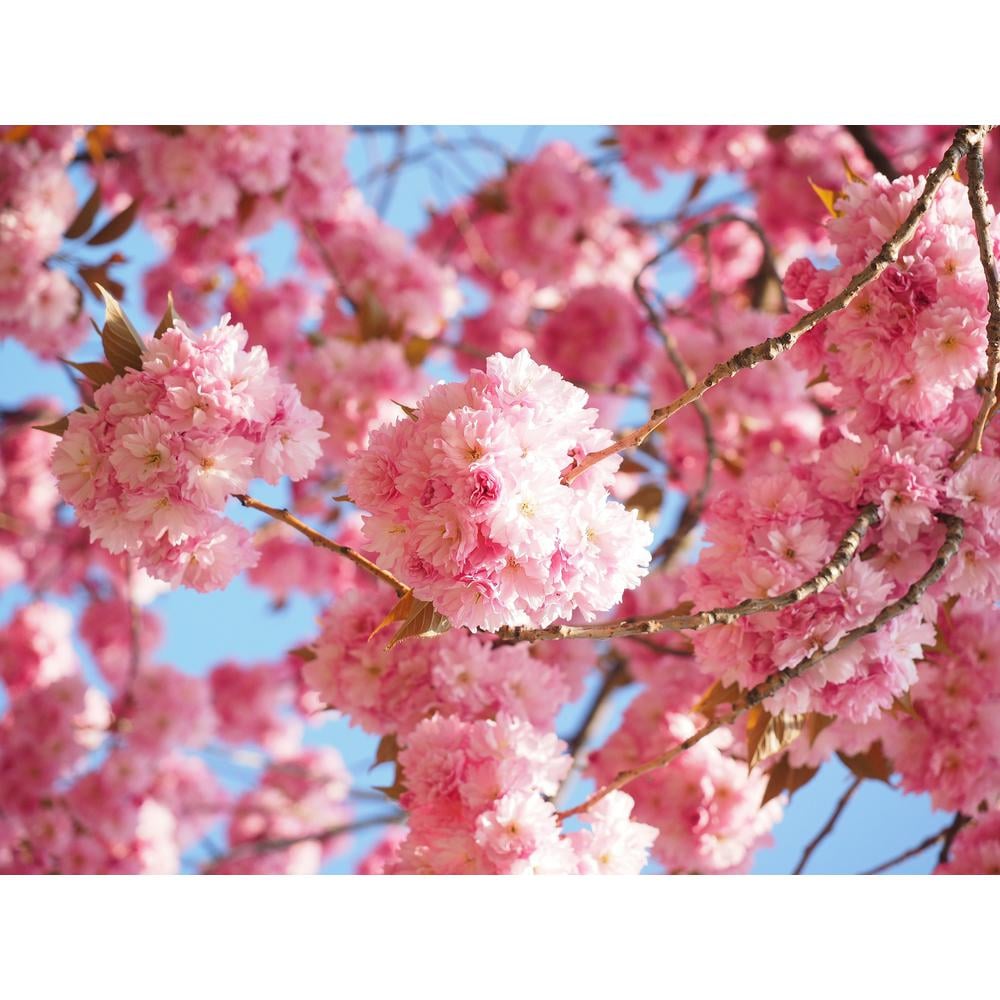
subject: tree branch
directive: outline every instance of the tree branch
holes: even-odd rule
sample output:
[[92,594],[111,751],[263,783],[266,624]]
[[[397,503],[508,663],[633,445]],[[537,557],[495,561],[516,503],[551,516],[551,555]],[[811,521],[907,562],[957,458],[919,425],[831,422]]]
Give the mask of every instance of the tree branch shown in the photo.
[[[688,502],[671,539],[665,559],[667,563],[683,545],[700,520],[706,499],[711,487],[716,456],[716,442],[710,416],[703,403],[699,399],[694,405],[701,423],[706,455],[705,472],[699,489]],[[642,279],[647,270],[676,249],[691,234],[690,232],[673,241],[668,248],[643,265],[633,281],[633,289],[644,309],[650,322],[662,341],[667,355],[681,379],[686,389],[690,389],[696,382],[694,373],[681,354],[674,338],[663,326],[658,312],[647,297],[642,286]]]
[[588,740],[594,728],[601,709],[607,699],[616,688],[628,681],[626,660],[622,657],[616,655],[605,673],[601,684],[575,734],[567,740],[567,747],[570,754],[575,757]]
[[793,873],[797,875],[802,873],[815,850],[832,831],[848,803],[862,783],[864,779],[857,776],[841,797],[827,822],[815,837],[807,845]]
[[898,178],[900,174],[888,156],[878,143],[867,125],[847,125],[843,128],[854,138],[875,170],[887,177],[890,181]]
[[391,586],[400,598],[407,593],[408,588],[390,573],[377,565],[350,547],[333,541],[293,515],[286,508],[275,508],[247,495],[233,494],[243,507],[258,510],[298,531],[310,540],[313,544],[339,554],[349,559],[362,569]]
[[819,663],[865,636],[876,632],[882,625],[910,609],[939,578],[960,547],[964,532],[963,521],[949,514],[937,514],[938,519],[946,525],[946,536],[931,566],[906,592],[902,597],[888,605],[869,622],[848,631],[831,647],[818,649],[791,667],[777,672],[745,693],[740,703],[729,712],[713,719],[681,743],[670,748],[658,756],[622,772],[578,806],[559,814],[560,820],[586,811],[613,791],[619,790],[632,781],[664,766],[722,726],[730,724],[751,707],[762,702]]
[[838,545],[834,554],[818,573],[790,591],[771,597],[745,600],[736,605],[684,615],[669,614],[644,618],[631,618],[593,625],[557,625],[540,628],[517,627],[500,629],[496,635],[504,640],[527,641],[574,638],[602,639],[654,634],[661,631],[698,631],[711,626],[728,624],[745,616],[779,610],[823,591],[840,577],[856,552],[868,529],[877,522],[879,515],[877,505],[869,504],[863,508]]
[[944,834],[942,846],[938,858],[938,864],[944,864],[948,862],[952,845],[957,835],[962,829],[966,825],[973,819],[960,811],[956,813],[952,823]]
[[212,860],[209,867],[212,868],[229,861],[281,851],[297,845],[311,841],[323,842],[341,836],[378,826],[401,822],[406,818],[404,813],[397,811],[392,813],[378,815],[346,824],[292,837],[284,838],[243,841],[232,846],[228,852]]
[[951,826],[949,826],[928,837],[914,847],[875,867],[858,874],[873,875],[880,874],[924,852],[946,837]]
[[627,432],[606,448],[589,454],[576,464],[563,471],[563,483],[569,484],[602,460],[629,448],[636,447],[675,413],[697,400],[716,384],[760,363],[771,360],[793,347],[800,337],[829,316],[850,304],[859,293],[897,260],[900,252],[913,236],[920,220],[929,207],[938,190],[970,148],[980,142],[991,126],[962,126],[945,153],[940,163],[927,178],[922,192],[905,220],[866,267],[855,275],[842,291],[815,310],[803,316],[784,333],[738,352],[728,360],[717,365],[700,381],[672,402],[655,410],[645,425]]
[[987,199],[985,192],[982,147],[982,141],[970,150],[967,159],[969,179],[968,195],[975,225],[980,256],[988,291],[989,319],[987,325],[987,370],[982,403],[969,436],[953,463],[955,468],[961,468],[973,455],[981,453],[983,437],[987,425],[997,407],[998,362],[1000,362],[1000,294],[992,239],[986,219]]

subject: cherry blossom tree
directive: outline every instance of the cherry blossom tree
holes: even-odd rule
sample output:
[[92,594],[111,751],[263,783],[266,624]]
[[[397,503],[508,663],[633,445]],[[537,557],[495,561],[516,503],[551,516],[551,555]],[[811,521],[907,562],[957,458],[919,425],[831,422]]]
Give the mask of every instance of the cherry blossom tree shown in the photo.
[[[864,781],[930,796],[941,829],[873,870],[934,850],[939,873],[1000,873],[1000,435],[994,422],[1000,356],[999,226],[990,202],[1000,196],[1000,154],[988,126],[617,126],[593,156],[559,140],[523,154],[470,129],[196,126],[0,126],[0,334],[71,377],[77,409],[31,393],[2,414],[0,429],[0,584],[23,596],[0,630],[0,873],[313,872],[347,849],[360,829],[379,833],[357,870],[366,874],[745,873],[797,792],[836,758],[854,779],[797,865],[802,872]],[[159,658],[165,627],[152,602],[167,589],[222,590],[240,575],[279,605],[304,592],[319,608],[313,635],[272,662],[226,659],[199,677]],[[372,762],[392,776],[374,791],[335,747],[306,739],[312,725],[335,714],[378,740]],[[386,221],[403,178],[421,170],[442,183],[415,238]],[[665,183],[687,186],[669,215],[634,214],[617,201],[614,179],[627,175],[652,194]],[[274,279],[259,257],[260,238],[291,233],[295,267]],[[156,240],[158,259],[130,278],[129,237],[140,229]],[[349,145],[373,138],[389,151],[360,176],[346,165]],[[122,302],[138,294],[152,323],[134,322]],[[487,178],[467,167],[472,152],[494,163]]]

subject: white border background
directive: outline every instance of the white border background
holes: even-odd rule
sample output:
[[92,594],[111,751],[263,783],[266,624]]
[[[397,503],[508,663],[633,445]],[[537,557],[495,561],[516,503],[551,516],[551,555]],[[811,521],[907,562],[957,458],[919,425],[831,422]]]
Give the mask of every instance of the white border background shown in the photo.
[[[0,991],[8,998],[257,998],[300,1000],[317,996],[434,998],[649,997],[936,997],[996,985],[996,897],[985,879],[931,878],[362,879],[358,878],[95,878],[0,878]],[[632,0],[599,3],[532,0],[353,4],[172,2],[24,3],[4,9],[0,84],[7,121],[479,123],[948,121],[988,118],[999,105],[994,65],[998,16],[984,5],[719,3],[683,8]]]

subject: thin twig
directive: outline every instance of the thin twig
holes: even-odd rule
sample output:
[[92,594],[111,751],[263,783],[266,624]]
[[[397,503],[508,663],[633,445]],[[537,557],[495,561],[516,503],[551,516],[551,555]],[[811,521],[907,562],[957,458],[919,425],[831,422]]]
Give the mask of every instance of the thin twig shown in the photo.
[[141,614],[134,593],[134,584],[135,566],[132,558],[126,554],[125,558],[126,574],[126,595],[129,619],[129,647],[130,653],[129,666],[123,702],[125,714],[129,712],[133,706],[134,696],[134,689],[141,667]]
[[873,167],[891,181],[897,179],[900,175],[891,160],[879,144],[867,125],[845,125],[844,128],[856,141]]
[[323,842],[338,837],[374,827],[400,822],[406,818],[404,813],[398,811],[391,813],[379,815],[337,826],[292,837],[243,841],[232,846],[229,851],[211,861],[210,868],[227,862],[249,856],[257,856],[284,850],[302,843],[313,841]]
[[836,807],[826,823],[816,836],[807,844],[799,861],[792,874],[801,874],[815,850],[832,831],[851,798],[865,779],[857,776],[838,801]]
[[997,407],[998,364],[1000,360],[1000,290],[993,250],[993,242],[986,219],[987,199],[985,191],[982,146],[981,142],[969,151],[967,160],[969,179],[968,195],[975,225],[980,256],[988,290],[989,318],[987,325],[987,373],[985,379],[983,400],[969,437],[954,460],[954,468],[961,468],[973,455],[981,452],[984,432]]
[[791,667],[778,671],[745,693],[740,703],[729,712],[713,719],[681,743],[673,746],[658,756],[622,772],[578,806],[559,814],[560,819],[585,812],[611,792],[618,790],[641,776],[665,766],[723,725],[731,724],[752,706],[759,704],[819,663],[864,637],[877,631],[882,625],[913,607],[927,590],[938,580],[960,547],[964,533],[964,524],[958,517],[938,513],[938,517],[946,526],[946,536],[931,566],[900,598],[886,606],[869,622],[848,631],[831,647],[818,649]]
[[946,831],[938,858],[938,864],[944,864],[948,862],[952,845],[958,833],[973,819],[960,811],[956,813],[952,823]]
[[362,569],[391,586],[400,597],[404,596],[408,588],[390,573],[377,565],[350,547],[333,541],[293,515],[287,509],[273,507],[247,495],[233,494],[243,507],[258,510],[298,531],[310,540],[313,544],[339,554],[349,559]]
[[624,640],[641,645],[663,656],[673,656],[685,658],[690,658],[694,656],[694,652],[692,647],[676,647],[662,646],[654,640],[643,635],[624,636]]
[[393,161],[386,170],[383,185],[375,204],[375,209],[380,218],[385,218],[396,187],[399,175],[399,168],[404,159],[407,141],[407,126],[403,125],[397,127],[396,147]]
[[627,680],[627,661],[622,657],[613,657],[611,665],[604,675],[603,680],[574,735],[567,740],[567,749],[574,758],[589,739],[602,708],[606,701],[613,691]]
[[628,683],[627,661],[620,655],[612,653],[601,683],[590,703],[575,733],[567,739],[567,749],[573,760],[571,769],[561,783],[553,800],[557,808],[565,800],[581,767],[580,753],[589,743],[595,732],[599,727],[609,705],[609,701],[614,691]]
[[779,610],[822,592],[840,577],[855,554],[869,528],[878,521],[878,506],[870,504],[865,506],[842,538],[830,560],[815,575],[791,590],[772,597],[745,600],[736,605],[681,615],[671,613],[582,626],[556,625],[540,628],[513,627],[500,629],[497,634],[502,640],[533,641],[572,638],[602,639],[654,634],[661,631],[699,631],[712,626],[729,624],[745,616]]
[[300,227],[313,247],[333,281],[341,298],[345,300],[355,314],[360,313],[360,305],[348,293],[333,259],[329,251],[312,222],[300,218]]
[[944,838],[950,830],[949,826],[928,837],[924,841],[883,863],[858,874],[873,875],[880,874],[926,851]]
[[[698,399],[694,405],[701,423],[705,450],[705,470],[699,489],[689,501],[670,540],[669,551],[665,561],[669,562],[675,552],[680,549],[700,520],[706,499],[711,487],[716,456],[716,442],[710,416],[704,404]],[[696,382],[694,373],[683,357],[674,338],[665,328],[656,309],[646,295],[641,283],[644,273],[667,253],[673,252],[688,234],[672,243],[665,253],[659,254],[644,265],[633,281],[633,290],[646,312],[649,322],[660,337],[667,355],[687,390]]]
[[648,421],[642,426],[627,432],[606,448],[589,454],[563,471],[562,482],[569,484],[604,459],[627,449],[636,447],[675,413],[697,400],[716,384],[758,364],[771,360],[793,347],[800,337],[829,316],[850,304],[865,287],[880,276],[898,257],[902,249],[910,240],[938,190],[972,146],[980,142],[991,126],[962,126],[938,166],[927,178],[922,192],[905,220],[866,267],[855,275],[842,291],[815,310],[803,316],[782,334],[740,351],[727,360],[715,366],[703,379],[672,402],[655,410]]

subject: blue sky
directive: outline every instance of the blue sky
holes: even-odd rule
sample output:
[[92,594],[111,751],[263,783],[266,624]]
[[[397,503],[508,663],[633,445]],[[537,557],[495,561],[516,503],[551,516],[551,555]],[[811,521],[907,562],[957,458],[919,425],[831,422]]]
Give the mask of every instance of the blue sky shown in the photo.
[[[153,606],[166,622],[166,639],[158,658],[190,673],[201,674],[222,659],[267,660],[312,637],[319,604],[305,597],[294,597],[281,611],[273,611],[264,593],[237,581],[225,591],[205,595],[182,589],[159,597]],[[500,159],[487,145],[496,144],[523,155],[554,139],[567,139],[589,156],[603,155],[597,141],[608,132],[600,127],[485,127],[473,133],[464,128],[412,129],[411,149],[440,141],[462,143],[460,157],[449,166],[415,166],[399,173],[387,216],[388,221],[411,234],[423,225],[428,204],[444,205],[478,178],[486,178],[500,169]],[[813,855],[810,872],[853,873],[875,865],[904,850],[946,824],[948,815],[932,814],[926,796],[904,795],[877,782],[864,782],[841,818],[836,833]],[[822,826],[852,777],[838,761],[827,765],[795,798],[775,832],[775,845],[758,853],[754,872],[789,873],[805,845]],[[70,383],[58,366],[41,364],[12,340],[0,343],[0,407],[14,406],[30,396],[50,393],[70,407],[77,404]],[[366,772],[377,742],[339,719],[308,730],[307,743],[335,745],[361,784],[379,785],[385,781],[384,771]],[[619,167],[612,167],[614,202],[646,218],[669,214],[689,190],[689,178],[677,178],[656,192],[646,192]],[[137,226],[118,247],[130,260],[115,273],[126,286],[125,306],[134,320],[144,319],[138,275],[160,255],[155,243]],[[270,277],[279,277],[295,269],[295,244],[289,229],[281,227],[254,242]],[[353,140],[347,161],[356,179],[365,178],[375,163],[393,156],[395,137],[367,134]],[[349,854],[331,862],[326,871],[348,871],[378,835],[359,833]],[[16,586],[0,595],[0,621],[6,621],[27,595]],[[894,869],[901,874],[930,872],[935,856],[933,850]],[[720,178],[700,195],[707,201],[740,187],[735,178]],[[662,290],[682,291],[687,276],[681,267],[664,271]],[[254,483],[253,495],[270,502],[283,502],[285,490]],[[228,514],[250,525],[260,523],[260,515],[242,509],[232,500]],[[560,732],[571,732],[580,706],[570,706],[562,713]],[[227,766],[225,776],[236,788],[247,779],[246,769]],[[98,358],[100,350],[94,342],[75,352],[78,359]],[[360,816],[380,811],[385,807],[377,803],[360,806]],[[383,194],[379,183],[363,189],[371,200]],[[90,191],[80,167],[79,190]],[[81,644],[78,650],[89,671],[92,667]],[[633,409],[625,418],[629,422],[643,417]],[[61,602],[78,609],[79,601]]]

